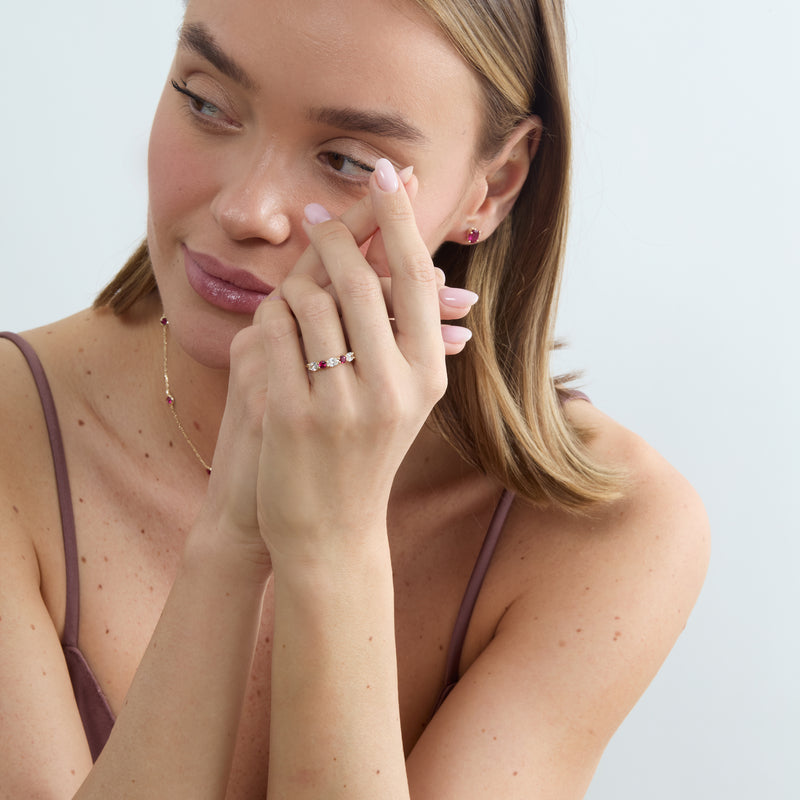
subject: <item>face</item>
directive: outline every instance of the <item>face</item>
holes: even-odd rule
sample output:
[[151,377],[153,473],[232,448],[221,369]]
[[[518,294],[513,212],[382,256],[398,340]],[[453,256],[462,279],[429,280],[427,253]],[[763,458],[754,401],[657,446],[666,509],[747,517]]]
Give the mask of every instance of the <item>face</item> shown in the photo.
[[465,217],[480,201],[480,184],[472,168],[482,105],[477,79],[424,13],[406,0],[292,0],[190,0],[180,43],[154,122],[149,153],[150,198],[148,240],[161,295],[173,331],[185,351],[208,366],[226,367],[231,336],[251,321],[255,303],[284,279],[308,243],[301,225],[304,205],[316,201],[338,215],[363,196],[375,160],[385,156],[399,168],[412,164],[420,186],[414,205],[419,229],[432,252],[455,231],[466,229]]

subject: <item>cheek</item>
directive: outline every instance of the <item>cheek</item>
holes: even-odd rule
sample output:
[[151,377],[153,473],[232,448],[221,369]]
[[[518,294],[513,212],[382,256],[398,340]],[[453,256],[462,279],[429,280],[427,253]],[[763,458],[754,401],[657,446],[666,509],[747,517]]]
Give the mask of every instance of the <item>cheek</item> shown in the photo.
[[173,120],[160,108],[155,117],[151,133],[148,155],[149,204],[151,223],[158,227],[172,223],[183,214],[195,207],[212,193],[214,179],[208,168],[208,160],[203,165],[184,135],[180,134],[180,121]]

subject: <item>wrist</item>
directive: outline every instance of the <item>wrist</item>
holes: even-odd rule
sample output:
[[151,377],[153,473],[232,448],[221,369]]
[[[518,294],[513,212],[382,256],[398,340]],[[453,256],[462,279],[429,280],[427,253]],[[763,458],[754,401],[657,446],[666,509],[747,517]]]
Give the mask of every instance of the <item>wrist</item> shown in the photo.
[[224,582],[259,589],[263,589],[272,573],[272,566],[268,551],[260,538],[243,535],[235,530],[234,526],[201,513],[193,525],[185,541],[182,561],[185,568],[196,570],[210,570],[215,577]]

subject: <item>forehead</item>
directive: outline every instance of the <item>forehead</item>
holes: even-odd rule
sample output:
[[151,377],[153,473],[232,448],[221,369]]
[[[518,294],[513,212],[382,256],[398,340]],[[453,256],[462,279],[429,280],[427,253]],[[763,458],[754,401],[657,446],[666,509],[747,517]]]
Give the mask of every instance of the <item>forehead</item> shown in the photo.
[[481,98],[478,80],[427,14],[410,0],[200,0],[188,0],[185,24],[203,26],[223,53],[244,69],[249,88],[288,108],[293,105],[345,107],[389,111],[415,121],[425,132],[474,137],[480,116]]

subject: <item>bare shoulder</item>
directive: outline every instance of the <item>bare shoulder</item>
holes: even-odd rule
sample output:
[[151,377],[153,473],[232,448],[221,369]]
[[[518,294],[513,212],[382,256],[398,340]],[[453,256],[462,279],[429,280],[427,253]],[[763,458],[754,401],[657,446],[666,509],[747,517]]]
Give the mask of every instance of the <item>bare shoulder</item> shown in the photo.
[[[477,620],[486,612],[493,634],[485,645],[474,650],[462,678],[423,735],[409,763],[413,781],[426,788],[420,796],[461,797],[483,796],[473,788],[492,774],[494,796],[575,799],[583,797],[607,742],[652,680],[684,628],[702,586],[709,555],[709,527],[701,501],[685,479],[641,439],[585,401],[572,400],[565,411],[574,423],[593,433],[589,447],[596,461],[623,470],[627,476],[622,498],[579,515],[556,508],[533,507],[518,500],[513,505],[476,610]],[[450,773],[443,766],[451,752],[459,753]]]
[[623,535],[629,529],[634,539],[642,529],[653,529],[653,541],[665,541],[682,550],[699,569],[698,579],[702,581],[708,560],[709,536],[707,516],[701,500],[689,482],[651,446],[643,439],[586,401],[576,400],[567,404],[566,412],[570,421],[588,431],[590,455],[599,463],[619,469],[624,476],[621,500],[589,513],[588,519],[602,522]]

